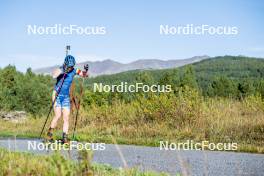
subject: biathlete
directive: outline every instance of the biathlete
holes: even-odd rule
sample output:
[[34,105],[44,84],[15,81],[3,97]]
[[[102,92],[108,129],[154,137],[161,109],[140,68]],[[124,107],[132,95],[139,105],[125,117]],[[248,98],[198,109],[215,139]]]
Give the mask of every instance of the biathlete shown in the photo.
[[82,77],[87,77],[88,75],[88,65],[84,66],[84,71],[74,68],[75,64],[75,59],[72,55],[67,55],[65,58],[63,66],[59,69],[55,69],[52,74],[53,78],[57,78],[57,81],[53,91],[52,98],[52,102],[56,98],[54,105],[54,111],[55,115],[54,116],[47,134],[47,138],[49,142],[54,142],[53,133],[53,131],[57,124],[57,122],[60,118],[62,114],[63,116],[63,124],[62,143],[69,143],[68,134],[69,127],[70,105],[70,88],[73,81],[75,75],[78,75]]

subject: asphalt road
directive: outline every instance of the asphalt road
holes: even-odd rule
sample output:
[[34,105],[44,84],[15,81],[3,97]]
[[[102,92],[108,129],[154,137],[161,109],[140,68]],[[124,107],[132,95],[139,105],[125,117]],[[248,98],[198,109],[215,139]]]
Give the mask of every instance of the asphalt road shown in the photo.
[[[105,150],[94,150],[94,154],[93,161],[99,163],[108,164],[114,167],[136,167],[142,170],[153,170],[153,171],[170,173],[172,176],[179,172],[183,175],[214,175],[218,176],[225,175],[264,175],[264,155],[260,154],[239,153],[229,152],[207,151],[167,151],[161,150],[157,147],[148,147],[128,145],[121,145],[107,144],[101,149]],[[28,149],[28,142],[33,142],[37,145],[41,143],[41,141],[36,139],[20,139],[6,138],[4,139],[0,139],[0,147],[15,151],[19,151],[30,152],[40,154],[47,154],[51,153],[50,150],[39,150]],[[74,149],[69,152],[63,152],[66,156],[72,159],[78,159],[78,153],[76,149]]]

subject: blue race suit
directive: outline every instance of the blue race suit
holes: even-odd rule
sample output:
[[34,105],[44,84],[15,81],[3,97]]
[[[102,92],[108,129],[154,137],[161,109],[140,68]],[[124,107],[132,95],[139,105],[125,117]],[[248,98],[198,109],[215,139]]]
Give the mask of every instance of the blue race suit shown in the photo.
[[[56,107],[67,108],[71,109],[70,108],[70,97],[69,92],[70,94],[70,89],[73,79],[76,74],[76,69],[74,69],[66,74],[64,80],[64,82],[63,79],[64,73],[60,75],[57,79],[57,82],[54,89],[57,93],[59,93],[56,99]],[[63,82],[63,84],[61,83]]]

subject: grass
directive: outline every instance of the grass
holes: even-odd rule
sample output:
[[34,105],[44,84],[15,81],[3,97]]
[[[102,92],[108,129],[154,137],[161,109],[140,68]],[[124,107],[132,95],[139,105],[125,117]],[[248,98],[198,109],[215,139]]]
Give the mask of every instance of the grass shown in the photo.
[[61,154],[57,152],[51,155],[46,156],[30,154],[28,153],[10,152],[4,149],[0,149],[0,175],[15,175],[19,176],[30,175],[54,176],[58,175],[63,176],[70,176],[77,175],[94,176],[92,175],[101,176],[118,176],[116,175],[123,176],[150,176],[167,175],[162,173],[148,172],[141,172],[135,168],[127,169],[116,169],[109,166],[104,165],[100,164],[91,164],[91,160],[92,154],[82,151],[81,153],[82,159],[77,162],[75,161],[64,158]]
[[[195,90],[187,89],[177,95],[171,94],[151,95],[147,98],[141,98],[128,104],[122,102],[117,100],[111,105],[96,106],[96,105],[86,106],[82,108],[78,125],[78,140],[83,141],[113,143],[113,138],[120,144],[129,144],[153,146],[159,146],[159,140],[165,140],[172,142],[179,142],[189,140],[193,140],[199,142],[205,140],[215,143],[222,142],[220,143],[234,142],[238,144],[238,151],[260,153],[264,153],[264,102],[260,96],[251,96],[241,100],[237,100],[226,98],[205,98],[201,96]],[[33,137],[38,137],[45,118],[31,118],[21,123],[15,123],[4,121],[0,121],[0,136]],[[55,136],[60,137],[62,122],[60,122]],[[73,124],[73,116],[70,123]]]

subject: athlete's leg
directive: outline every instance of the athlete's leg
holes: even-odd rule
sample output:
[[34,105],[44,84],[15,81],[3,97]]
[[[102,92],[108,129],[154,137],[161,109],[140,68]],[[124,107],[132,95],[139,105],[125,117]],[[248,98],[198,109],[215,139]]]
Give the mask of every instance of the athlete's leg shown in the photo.
[[[50,128],[52,129],[56,127],[57,123],[57,122],[61,116],[62,111],[61,108],[62,108],[61,105],[62,107],[59,95],[55,101],[54,108],[54,116],[52,121],[51,124]],[[56,92],[54,90],[52,96],[52,100],[53,102],[56,96]]]
[[68,106],[67,108],[63,108],[62,112],[63,114],[63,127],[62,142],[65,143],[69,143],[68,135],[69,123],[70,109]]
[[54,109],[55,115],[51,123],[51,125],[49,129],[47,134],[47,138],[49,142],[53,142],[54,141],[53,136],[53,129],[56,127],[58,119],[61,117],[61,107],[56,107],[55,105]]
[[62,112],[63,114],[63,131],[66,135],[67,133],[68,135],[69,123],[70,109],[71,108],[63,108]]
[[61,112],[61,107],[58,107],[54,106],[54,112],[55,114],[53,120],[52,120],[50,128],[52,128],[52,129],[56,127],[57,123],[57,122],[61,116],[62,110]]
[[[57,126],[57,122],[61,116],[61,105],[59,97],[58,97],[56,101],[55,100],[54,109],[54,114],[55,114],[53,118],[49,129],[47,135],[47,139],[51,142],[53,142],[54,141],[53,136],[53,129]],[[52,101],[54,101],[55,97],[55,92],[53,92]]]

